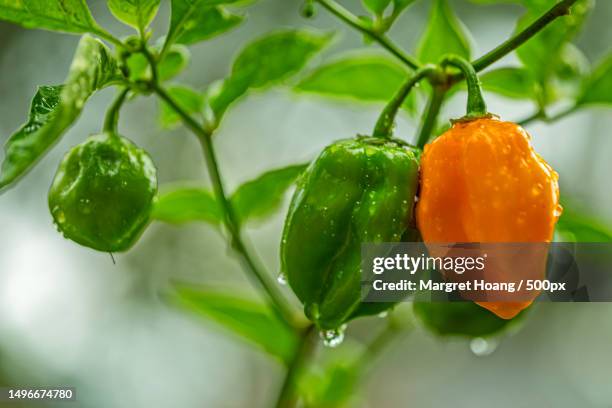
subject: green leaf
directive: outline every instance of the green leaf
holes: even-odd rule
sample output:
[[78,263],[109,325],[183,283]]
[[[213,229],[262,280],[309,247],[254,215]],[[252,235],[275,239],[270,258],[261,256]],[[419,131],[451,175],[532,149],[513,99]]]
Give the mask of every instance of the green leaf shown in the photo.
[[470,55],[470,48],[467,31],[455,15],[446,0],[435,0],[431,12],[427,27],[418,47],[418,55],[421,62],[426,63],[438,63],[442,56],[446,54],[454,54],[469,59]]
[[170,45],[176,41],[186,44],[190,44],[210,38],[232,29],[243,21],[244,17],[239,15],[233,14],[220,7],[213,7],[220,4],[232,3],[236,1],[193,0],[171,0],[171,20],[166,42],[167,41]]
[[250,79],[250,87],[263,87],[282,80],[296,73],[305,66],[309,59],[329,42],[332,36],[327,34],[320,34],[305,30],[287,30],[269,34],[247,45],[239,54],[232,67],[232,75],[247,74]]
[[[392,59],[381,56],[351,55],[337,60],[320,67],[299,82],[295,89],[299,91],[334,97],[338,97],[370,102],[386,102],[390,100],[410,74],[399,64]],[[411,111],[414,107],[414,97],[406,98],[405,106]]]
[[0,190],[15,181],[29,170],[62,135],[79,116],[87,99],[96,91],[110,84],[118,79],[118,73],[117,64],[107,47],[103,43],[86,34],[80,41],[71,65],[68,76],[63,87],[40,87],[32,102],[28,121],[15,133],[8,140],[5,146],[5,155],[0,176]]
[[158,74],[161,81],[164,81],[173,78],[185,69],[189,63],[191,55],[187,47],[178,44],[176,45],[172,45],[166,53],[158,65]]
[[587,212],[581,211],[565,201],[563,204],[564,208],[563,212],[556,226],[556,232],[564,242],[612,242],[612,225],[608,225]]
[[108,0],[107,4],[111,12],[117,19],[126,24],[133,27],[140,32],[144,32],[154,18],[159,7],[160,0]]
[[226,32],[234,28],[244,21],[244,16],[238,14],[232,13],[221,7],[201,9],[193,14],[191,19],[186,21],[181,32],[175,41],[185,44],[191,44],[217,36]]
[[514,318],[509,320],[502,319],[486,309],[472,302],[420,302],[414,301],[413,306],[414,313],[417,317],[429,331],[439,336],[487,337],[498,333],[503,330],[508,328],[511,324],[521,320],[525,313],[524,311]]
[[281,203],[286,190],[293,184],[295,180],[304,170],[309,164],[299,164],[269,171],[261,175],[257,178],[242,185],[235,191],[231,198],[232,206],[241,222],[244,222],[250,219],[263,217],[272,213],[277,210]]
[[26,28],[34,28],[57,31],[75,33],[99,33],[103,31],[93,18],[88,8],[85,0],[0,0],[0,19],[21,25]]
[[370,11],[373,15],[379,16],[383,15],[384,12],[391,2],[391,0],[362,0],[362,3],[366,10]]
[[289,362],[294,355],[298,340],[296,334],[281,321],[262,303],[240,295],[232,291],[232,293],[192,288],[184,286],[178,286],[173,299],[177,304],[186,310],[207,318],[216,322],[233,333],[255,344],[272,355],[279,357],[282,361]]
[[212,193],[207,190],[199,188],[180,187],[182,188],[175,188],[159,196],[154,206],[152,213],[152,219],[169,223],[177,224],[195,221],[202,221],[217,225],[223,220],[223,212]]
[[415,0],[393,0],[393,15],[397,17],[398,16],[409,6],[413,3],[414,3]]
[[[592,0],[580,0],[572,7],[570,15],[558,18],[520,47],[516,51],[520,60],[534,75],[539,82],[544,83],[557,65],[564,45],[576,35],[581,27],[592,6]],[[543,11],[547,10],[550,4],[540,4],[536,2],[530,5],[524,16],[518,21],[516,31],[520,31],[540,17]]]
[[534,99],[537,91],[537,83],[529,71],[523,68],[508,67],[496,69],[487,72],[480,77],[484,89],[510,98],[519,99]]
[[578,104],[612,104],[612,54],[607,56],[604,60],[600,62],[593,72],[584,82],[580,97],[578,99]]
[[[183,85],[172,85],[167,87],[167,91],[182,109],[191,114],[198,114],[202,112],[204,102],[202,94],[191,88]],[[166,103],[160,100],[160,125],[164,128],[170,128],[180,123],[182,118]]]
[[241,51],[234,62],[230,76],[223,81],[214,85],[208,92],[209,103],[217,124],[229,105],[241,96],[250,88],[260,88],[277,83],[300,71],[312,57],[324,47],[331,40],[332,36],[328,34],[320,34],[305,30],[286,30],[269,34],[250,43]]
[[359,385],[363,370],[361,358],[366,355],[362,345],[356,345],[348,341],[342,344],[342,348],[334,350],[326,356],[326,349],[306,370],[299,379],[298,384],[299,393],[305,401],[304,407],[338,408],[345,407],[360,406],[359,402],[361,391]]

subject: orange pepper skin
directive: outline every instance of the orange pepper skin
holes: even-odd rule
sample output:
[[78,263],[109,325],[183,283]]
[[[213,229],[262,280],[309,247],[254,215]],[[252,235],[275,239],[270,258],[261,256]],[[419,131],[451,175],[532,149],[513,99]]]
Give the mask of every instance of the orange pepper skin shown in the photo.
[[[417,225],[426,243],[478,242],[488,243],[501,242],[550,242],[553,236],[555,224],[562,211],[559,200],[558,174],[533,150],[528,133],[515,123],[501,121],[496,118],[482,118],[465,122],[457,122],[446,132],[425,147],[421,160],[421,190],[416,209]],[[530,305],[531,301],[511,302],[476,302],[502,318],[510,319]]]

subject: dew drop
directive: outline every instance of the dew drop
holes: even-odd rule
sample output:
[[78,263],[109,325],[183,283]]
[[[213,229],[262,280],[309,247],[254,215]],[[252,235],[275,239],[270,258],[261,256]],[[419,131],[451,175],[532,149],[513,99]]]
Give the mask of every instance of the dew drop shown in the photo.
[[487,339],[480,337],[478,337],[471,340],[469,346],[472,353],[476,356],[480,357],[484,357],[492,354],[497,348],[499,344],[498,340],[492,339]]
[[346,324],[336,329],[328,330],[324,330],[320,332],[320,336],[323,341],[323,344],[327,347],[334,348],[339,346],[343,342],[344,338],[344,332],[346,328]]
[[282,272],[278,274],[277,278],[277,282],[281,285],[286,285],[287,283],[287,277],[285,273]]
[[55,215],[57,223],[60,225],[65,223],[66,220],[65,215],[63,211],[59,210],[60,211],[57,211]]

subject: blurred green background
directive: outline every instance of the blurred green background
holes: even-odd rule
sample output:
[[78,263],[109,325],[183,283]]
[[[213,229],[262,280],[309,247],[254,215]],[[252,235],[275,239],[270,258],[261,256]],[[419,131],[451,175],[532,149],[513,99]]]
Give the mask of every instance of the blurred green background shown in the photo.
[[[109,256],[73,244],[54,230],[45,195],[63,152],[101,128],[103,112],[114,94],[110,88],[91,97],[79,121],[41,163],[7,194],[0,195],[0,384],[77,386],[78,401],[64,406],[95,407],[268,407],[272,402],[285,372],[281,365],[213,323],[195,318],[167,306],[158,296],[174,281],[188,281],[214,287],[253,291],[221,236],[210,225],[194,223],[178,227],[154,223],[131,252],[117,255],[116,266]],[[504,337],[491,355],[476,356],[467,340],[440,340],[420,328],[394,343],[371,370],[364,383],[360,407],[453,406],[569,406],[608,407],[612,400],[610,339],[612,335],[612,306],[607,304],[537,304],[521,330]],[[311,159],[330,141],[370,131],[382,106],[334,101],[295,93],[284,87],[261,93],[252,93],[231,109],[215,137],[222,169],[230,190],[266,170]],[[604,108],[585,110],[553,124],[534,123],[528,127],[537,150],[559,173],[563,195],[600,219],[612,221],[612,191],[609,187],[612,116]],[[37,85],[63,82],[79,37],[41,31],[30,31],[0,21],[0,141],[4,142],[24,120]],[[309,26],[340,32],[335,44],[314,62],[319,64],[342,50],[375,48],[321,9],[313,21],[299,17],[299,0],[262,0],[249,7],[249,20],[235,31],[192,47],[192,64],[178,80],[200,89],[226,74],[231,60],[242,44],[258,35],[282,27]],[[141,98],[123,108],[119,131],[149,151],[159,167],[160,184],[181,180],[209,185],[197,140],[184,129],[160,130],[156,100]],[[476,56],[494,47],[510,35],[522,9],[513,5],[479,6],[460,0],[450,3],[474,36]],[[600,0],[576,42],[592,63],[610,51],[612,36],[612,1]],[[271,271],[278,273],[278,247],[285,208],[269,221],[247,225],[250,240]],[[420,1],[403,16],[390,33],[397,42],[412,51],[427,21],[429,1]],[[532,105],[488,94],[489,110],[511,121],[532,113]],[[132,33],[112,18],[103,0],[87,1],[98,21],[119,37]],[[444,117],[462,116],[466,95],[457,94],[445,107]],[[359,337],[381,323],[375,318],[358,321],[348,329]],[[411,140],[418,122],[403,117],[399,123],[397,136]],[[153,28],[163,33],[169,19],[169,2],[163,2]],[[517,59],[512,54],[495,66],[511,64]],[[341,2],[348,7],[358,7],[357,0]]]

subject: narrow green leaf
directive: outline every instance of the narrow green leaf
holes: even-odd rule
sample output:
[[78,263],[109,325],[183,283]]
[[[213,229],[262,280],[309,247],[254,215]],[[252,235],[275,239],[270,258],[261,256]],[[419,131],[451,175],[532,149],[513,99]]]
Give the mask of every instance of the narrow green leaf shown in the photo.
[[[388,102],[410,75],[401,65],[389,58],[381,56],[352,55],[321,66],[302,80],[295,88],[298,91],[313,93],[334,97],[345,97],[355,100],[374,102]],[[414,107],[414,97],[408,97],[405,106],[411,111]]]
[[507,97],[517,99],[535,99],[537,83],[529,71],[523,68],[511,67],[506,67],[502,68],[496,69],[487,72],[480,77],[484,89],[488,91],[494,92]]
[[86,34],[80,41],[71,65],[68,76],[63,87],[40,87],[33,100],[28,122],[9,138],[5,146],[5,155],[0,176],[0,189],[7,186],[15,181],[29,170],[62,135],[65,131],[79,116],[87,99],[96,91],[110,84],[118,78],[117,64],[107,47],[101,42]]
[[584,83],[580,97],[578,99],[578,104],[612,104],[612,54],[610,54],[596,67],[591,75],[587,77]]
[[556,226],[556,233],[561,236],[562,241],[567,242],[612,242],[612,225],[608,225],[587,212],[581,211],[576,206],[563,202],[564,210]]
[[184,187],[182,188],[177,188],[160,195],[154,206],[152,213],[152,219],[169,223],[177,224],[195,221],[202,221],[217,225],[223,220],[223,213],[214,196],[210,191],[200,188],[194,188]]
[[449,6],[447,0],[434,0],[428,24],[418,48],[418,55],[421,62],[426,63],[438,63],[442,56],[446,54],[454,54],[469,59],[470,55],[470,48],[467,31]]
[[158,73],[160,80],[164,81],[173,78],[186,68],[190,61],[191,55],[188,48],[179,44],[171,46],[169,50],[165,53],[164,57],[158,65]]
[[0,0],[0,19],[21,25],[26,28],[34,28],[57,31],[75,33],[98,33],[102,30],[93,18],[88,8],[85,0]]
[[393,14],[397,16],[398,15],[405,9],[412,4],[416,0],[393,0]]
[[[172,85],[167,87],[167,91],[179,105],[182,108],[187,112],[191,114],[198,114],[202,112],[204,102],[202,94],[195,90],[183,85]],[[160,125],[165,128],[170,128],[180,123],[182,118],[166,103],[160,100]]]
[[154,18],[159,7],[160,0],[107,0],[107,4],[112,14],[120,21],[128,25],[133,27],[140,32],[144,32]]
[[250,219],[263,217],[272,213],[279,208],[286,190],[292,185],[295,180],[304,170],[308,164],[299,164],[269,171],[261,175],[257,178],[242,185],[235,191],[231,198],[232,205],[240,221],[244,222]]
[[278,357],[285,362],[290,361],[294,354],[297,346],[297,335],[281,321],[262,303],[239,295],[234,290],[230,293],[192,288],[184,286],[178,286],[173,299],[178,305],[188,311],[212,320],[240,337],[253,343],[272,355]]
[[330,41],[332,36],[328,34],[320,34],[305,30],[285,30],[266,35],[247,45],[239,54],[234,62],[230,76],[210,89],[208,93],[210,107],[215,115],[217,124],[228,106],[242,95],[250,88],[260,88],[277,83],[296,73],[304,67],[308,61]]
[[362,0],[362,3],[366,10],[370,11],[373,14],[379,16],[383,15],[384,12],[391,2],[391,0]]
[[229,12],[221,7],[214,7],[221,4],[233,3],[234,1],[194,0],[171,0],[171,18],[170,27],[167,36],[167,42],[171,43],[178,42],[186,44],[190,44],[210,38],[232,29],[243,21],[244,17]]

